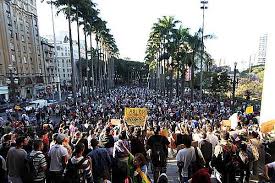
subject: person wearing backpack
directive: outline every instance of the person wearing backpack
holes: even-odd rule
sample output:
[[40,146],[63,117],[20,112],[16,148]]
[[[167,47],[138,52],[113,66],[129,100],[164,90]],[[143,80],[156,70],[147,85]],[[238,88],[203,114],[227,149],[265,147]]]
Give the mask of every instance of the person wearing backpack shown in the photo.
[[43,148],[44,148],[42,140],[35,140],[33,146],[34,150],[30,153],[29,158],[31,170],[30,174],[32,174],[33,178],[33,183],[45,183],[47,167],[47,164],[45,156],[42,152]]
[[27,152],[23,149],[23,145],[25,140],[25,137],[21,136],[16,139],[16,147],[11,147],[8,152],[7,157],[7,161],[8,177],[9,181],[13,183],[23,183],[23,178],[22,180],[24,173],[25,161],[27,157]]
[[[179,169],[179,178],[181,183],[186,183],[196,171],[203,167],[203,166],[204,162],[203,155],[198,147],[193,147],[191,146],[192,142],[192,140],[190,136],[186,134],[184,134],[182,138],[183,138],[183,146],[184,148],[178,151],[176,158],[178,167]],[[201,159],[203,162],[203,163],[199,163]]]
[[200,138],[201,136],[201,141],[199,141],[198,146],[201,151],[205,161],[205,165],[208,169],[209,165],[210,160],[211,162],[212,156],[212,144],[206,139],[207,137],[206,133],[202,132],[204,133],[201,133]]
[[83,154],[85,150],[85,145],[82,143],[78,143],[75,147],[74,155],[70,160],[69,158],[68,163],[64,172],[65,177],[63,183],[91,183],[93,182],[92,177],[91,165],[91,161],[89,157],[87,158],[84,157]]
[[167,160],[168,154],[168,146],[170,143],[167,138],[167,137],[159,135],[160,131],[160,127],[158,126],[156,126],[154,130],[154,135],[153,135],[149,138],[147,142],[148,150],[150,149],[151,151],[151,159],[153,167],[154,181],[155,182],[157,182],[159,175],[163,173],[166,173]]
[[236,182],[235,177],[236,169],[239,168],[239,160],[236,154],[237,150],[237,147],[229,141],[229,133],[226,131],[222,131],[220,135],[221,139],[219,144],[215,147],[215,151],[211,163],[215,168],[221,175],[221,182],[224,183],[234,183]]

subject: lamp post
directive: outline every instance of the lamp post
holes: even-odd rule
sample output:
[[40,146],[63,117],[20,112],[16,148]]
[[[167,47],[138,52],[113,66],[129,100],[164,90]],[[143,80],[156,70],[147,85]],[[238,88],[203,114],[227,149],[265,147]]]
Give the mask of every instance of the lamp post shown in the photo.
[[201,98],[203,93],[203,88],[202,84],[203,80],[203,62],[204,46],[204,26],[205,22],[204,24],[205,16],[205,10],[209,8],[207,7],[208,1],[206,0],[202,0],[201,3],[202,4],[201,8],[203,12],[203,16],[202,29],[201,46],[202,46],[201,51],[201,56],[200,71],[200,92]]
[[237,62],[235,62],[234,65],[234,73],[233,82],[233,86],[232,101],[232,112],[234,112],[235,108],[235,97],[236,83],[236,78],[237,66]]
[[88,79],[89,77],[89,73],[90,69],[91,68],[87,67],[87,100],[89,98],[90,94],[90,80]]
[[18,84],[18,78],[15,78],[12,70],[13,70],[12,64],[11,66],[10,64],[8,67],[9,73],[8,73],[9,75],[7,79],[7,81],[6,81],[9,86],[9,90],[11,98],[13,103],[16,104],[16,93],[15,95],[16,90],[15,85]]

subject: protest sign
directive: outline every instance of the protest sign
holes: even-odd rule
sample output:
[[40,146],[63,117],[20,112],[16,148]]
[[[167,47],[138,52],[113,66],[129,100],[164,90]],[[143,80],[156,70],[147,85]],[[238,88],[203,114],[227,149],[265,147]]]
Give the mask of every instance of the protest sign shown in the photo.
[[140,126],[144,126],[145,121],[148,113],[146,108],[125,108],[124,118],[126,121],[128,125]]
[[272,131],[273,129],[274,131],[275,124],[275,120],[270,120],[270,121],[262,123],[260,126],[260,129],[262,133],[267,133]]
[[119,119],[111,119],[111,124],[116,126],[120,125],[121,120]]
[[248,114],[252,114],[253,112],[253,106],[249,106],[246,108],[246,112],[244,113]]

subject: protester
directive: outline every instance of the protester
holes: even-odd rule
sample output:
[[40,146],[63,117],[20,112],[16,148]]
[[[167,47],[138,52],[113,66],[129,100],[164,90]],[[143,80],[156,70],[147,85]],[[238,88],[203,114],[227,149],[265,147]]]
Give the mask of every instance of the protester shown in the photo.
[[92,171],[93,175],[94,183],[100,183],[105,180],[111,180],[111,171],[112,161],[110,156],[109,153],[106,148],[100,148],[99,146],[99,142],[95,139],[91,139],[91,143],[90,141],[93,150],[88,154],[88,157],[90,157],[92,161]]
[[29,155],[32,160],[33,166],[34,166],[35,174],[33,178],[33,183],[45,183],[46,178],[46,174],[47,166],[46,158],[42,151],[44,146],[42,141],[40,140],[35,140],[34,142],[33,149],[34,149]]
[[27,153],[23,148],[25,137],[21,137],[23,136],[16,138],[16,147],[11,147],[8,152],[7,157],[7,163],[8,175],[9,181],[11,181],[13,183],[23,183],[24,179],[24,175],[25,171],[24,167],[25,161],[27,157]]
[[[121,86],[105,92],[95,92],[87,99],[82,99],[75,104],[70,101],[65,101],[58,104],[26,112],[11,110],[7,111],[7,119],[3,118],[0,134],[0,154],[7,162],[7,172],[11,179],[22,183],[26,161],[14,161],[10,156],[17,153],[22,159],[31,157],[38,152],[44,153],[35,158],[35,163],[40,157],[42,162],[37,181],[47,179],[47,183],[56,182],[61,183],[67,170],[72,166],[79,169],[81,180],[90,181],[89,177],[83,176],[84,169],[77,164],[83,160],[86,167],[88,161],[95,182],[106,181],[121,183],[127,180],[139,183],[142,177],[148,177],[147,182],[153,180],[157,182],[159,177],[166,182],[167,175],[159,176],[167,170],[167,158],[174,160],[175,154],[181,171],[179,176],[182,181],[191,178],[193,182],[208,181],[209,170],[208,165],[214,169],[213,174],[219,180],[218,172],[222,175],[220,182],[234,182],[237,174],[243,176],[244,179],[252,179],[253,175],[247,178],[248,164],[252,167],[254,176],[263,171],[265,163],[268,158],[268,149],[263,143],[266,137],[259,133],[259,128],[253,114],[247,115],[242,111],[238,112],[237,117],[238,125],[236,129],[225,128],[221,122],[228,119],[232,114],[230,99],[221,99],[206,93],[202,98],[195,94],[192,100],[188,91],[182,98],[164,96],[157,92],[146,88]],[[148,115],[144,120],[144,125],[129,125],[124,113],[126,107],[135,108],[147,107]],[[22,145],[16,146],[22,135],[29,137],[24,140]],[[242,160],[241,156],[247,152],[248,162]],[[119,124],[111,124],[112,119],[119,120]],[[37,121],[31,122],[32,116],[36,116]],[[246,150],[240,143],[244,142],[247,146]],[[48,163],[45,167],[44,158]],[[206,170],[204,166],[204,160],[206,164]],[[43,142],[41,146],[39,139]],[[152,165],[152,172],[150,166],[146,165]]]
[[157,182],[159,174],[166,173],[167,164],[168,150],[168,146],[170,143],[166,137],[164,136],[159,135],[160,133],[160,127],[158,126],[156,126],[154,130],[154,135],[153,135],[148,139],[147,144],[149,150],[150,148],[151,152],[151,159],[153,167],[154,181]]
[[53,183],[59,183],[63,181],[63,172],[66,166],[68,159],[68,152],[66,148],[62,146],[62,144],[65,138],[65,135],[61,134],[59,134],[56,138],[56,144],[51,147],[49,151],[48,156],[50,160],[50,169],[49,167],[50,175],[50,182]]

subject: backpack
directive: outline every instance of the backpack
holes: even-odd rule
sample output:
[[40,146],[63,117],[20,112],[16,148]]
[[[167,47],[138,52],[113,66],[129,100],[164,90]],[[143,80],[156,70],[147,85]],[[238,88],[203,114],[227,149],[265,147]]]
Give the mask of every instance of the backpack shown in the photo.
[[87,159],[85,158],[82,159],[82,160],[75,164],[72,163],[71,159],[69,159],[66,169],[65,178],[66,180],[63,182],[68,183],[79,183],[81,182],[81,178],[82,176],[79,170],[83,167],[82,166],[83,162]]
[[161,138],[160,141],[154,143],[152,147],[152,157],[151,155],[152,164],[157,167],[162,167],[166,166],[166,158],[167,158],[166,156],[165,149],[162,143]]
[[199,156],[197,147],[194,147],[195,154],[196,160],[197,161],[191,162],[191,163],[188,168],[188,174],[191,175],[198,171],[200,169],[204,167],[205,166],[205,162],[204,162],[203,158],[202,158]]
[[230,145],[221,145],[222,149],[222,152],[216,157],[217,156],[213,156],[212,162],[213,166],[217,169],[218,172],[222,173],[226,172],[235,171],[240,167],[240,164],[239,159],[236,153],[232,151],[232,144],[228,144]]
[[259,153],[258,148],[254,145],[250,143],[249,143],[247,147],[248,153],[252,155],[252,157],[250,158],[252,162],[255,161],[259,160]]
[[207,162],[211,160],[212,156],[212,145],[209,141],[205,140],[203,140],[204,143],[199,147],[201,151],[204,158]]
[[34,161],[33,160],[43,153],[37,153],[33,156],[30,156],[30,154],[28,154],[27,158],[26,158],[24,166],[25,166],[24,172],[25,170],[23,177],[22,175],[23,182],[29,183],[33,182],[35,177],[38,175],[38,171],[35,167],[34,165]]

